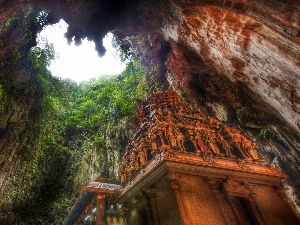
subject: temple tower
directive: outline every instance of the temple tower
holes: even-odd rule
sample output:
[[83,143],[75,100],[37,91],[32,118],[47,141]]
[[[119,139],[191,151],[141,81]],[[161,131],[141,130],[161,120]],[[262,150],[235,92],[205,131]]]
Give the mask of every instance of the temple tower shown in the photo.
[[135,136],[129,145],[123,161],[120,167],[120,176],[124,186],[119,201],[127,210],[127,225],[179,225],[183,224],[206,225],[226,224],[231,225],[270,224],[299,224],[299,221],[285,198],[284,190],[280,183],[286,176],[271,165],[267,165],[259,156],[257,152],[258,146],[235,127],[227,126],[213,117],[206,116],[197,110],[193,110],[175,91],[169,88],[166,92],[154,94],[140,103],[135,121]]
[[120,180],[123,186],[114,193],[117,197],[116,204],[121,207],[114,207],[119,210],[122,217],[122,223],[108,221],[102,212],[102,224],[155,225],[250,225],[280,225],[286,224],[293,225],[300,224],[299,220],[286,198],[282,182],[287,176],[279,171],[272,165],[267,165],[259,156],[257,152],[258,146],[235,127],[228,126],[213,117],[206,116],[198,110],[193,110],[173,89],[169,89],[165,92],[152,94],[149,98],[140,101],[134,123],[134,136],[128,146],[119,170]]

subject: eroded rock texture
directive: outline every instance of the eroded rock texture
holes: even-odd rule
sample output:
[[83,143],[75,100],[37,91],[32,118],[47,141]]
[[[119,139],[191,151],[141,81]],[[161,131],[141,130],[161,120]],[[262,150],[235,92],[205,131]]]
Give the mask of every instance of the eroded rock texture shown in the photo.
[[[300,121],[298,92],[300,79],[300,71],[299,14],[300,4],[295,1],[283,2],[279,1],[180,1],[144,1],[140,4],[138,13],[127,13],[127,21],[114,33],[120,37],[133,36],[132,43],[139,38],[143,37],[144,48],[135,50],[144,58],[145,63],[151,67],[154,62],[158,62],[158,68],[166,68],[158,71],[156,80],[168,80],[166,85],[170,85],[185,93],[191,101],[209,114],[213,114],[220,119],[239,126],[257,138],[257,132],[266,137],[266,129],[276,137],[269,144],[261,142],[261,154],[265,156],[268,162],[277,161],[279,167],[289,174],[294,187],[299,191],[299,183],[296,178],[299,173],[299,139]],[[166,70],[165,74],[159,73]]]
[[[0,74],[1,82],[7,82],[13,91],[27,95],[35,95],[34,75],[30,75],[25,58],[16,59],[18,51],[12,51],[16,46],[26,52],[35,42],[26,43],[22,40],[23,28],[17,24],[8,31],[3,29],[8,18],[17,17],[21,13],[25,6],[36,12],[44,9],[50,11],[52,23],[62,17],[70,26],[66,35],[70,41],[74,36],[77,43],[85,37],[95,41],[99,54],[103,55],[105,51],[102,45],[102,37],[111,30],[118,38],[125,52],[138,55],[149,69],[149,85],[160,84],[164,88],[171,86],[178,90],[194,105],[200,107],[204,113],[214,115],[220,120],[231,125],[239,126],[248,136],[257,141],[260,147],[259,152],[269,163],[273,163],[290,176],[288,183],[292,186],[291,197],[294,205],[299,207],[299,203],[295,197],[300,196],[299,174],[300,130],[300,3],[296,0],[193,0],[103,1],[7,1],[1,0],[0,5],[1,30],[0,43]],[[27,111],[22,114],[16,114],[17,110],[24,103],[20,102],[19,106],[9,109],[2,118],[26,118],[33,108],[27,103]],[[8,143],[13,137],[6,137],[8,119],[1,119],[1,143]],[[3,160],[0,171],[12,171],[13,167],[8,166],[8,161]],[[12,154],[8,147],[1,147],[1,154],[5,158]]]

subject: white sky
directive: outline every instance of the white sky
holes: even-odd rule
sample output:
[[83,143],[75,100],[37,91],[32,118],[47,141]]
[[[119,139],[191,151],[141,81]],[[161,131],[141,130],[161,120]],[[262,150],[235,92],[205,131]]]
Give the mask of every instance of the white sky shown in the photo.
[[87,81],[94,77],[98,77],[102,75],[115,75],[121,73],[125,68],[125,64],[120,62],[120,59],[117,55],[116,50],[112,46],[111,42],[112,38],[112,34],[109,33],[103,40],[104,45],[107,50],[104,57],[100,58],[95,50],[95,46],[94,42],[87,41],[85,38],[80,46],[75,46],[74,41],[69,46],[65,37],[64,34],[67,30],[68,25],[61,19],[60,22],[51,26],[47,26],[44,30],[40,32],[38,39],[41,43],[47,39],[49,44],[53,43],[57,58],[51,62],[49,69],[52,73],[52,75],[63,78],[69,78],[76,82]]

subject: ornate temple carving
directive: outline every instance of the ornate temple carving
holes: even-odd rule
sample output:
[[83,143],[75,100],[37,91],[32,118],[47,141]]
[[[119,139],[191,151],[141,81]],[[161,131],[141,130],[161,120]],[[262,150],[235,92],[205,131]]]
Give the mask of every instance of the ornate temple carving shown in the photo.
[[67,220],[66,225],[94,224],[99,225],[119,224],[130,225],[180,225],[184,224],[211,225],[219,224],[230,225],[240,225],[263,224],[268,225],[299,224],[299,220],[286,200],[281,184],[286,175],[277,170],[272,164],[268,165],[259,159],[257,152],[258,146],[248,138],[237,128],[227,126],[215,118],[203,115],[201,111],[192,109],[175,91],[169,89],[163,93],[155,93],[143,101],[140,100],[134,126],[135,130],[133,138],[128,145],[123,161],[119,167],[120,180],[123,185],[100,178],[83,189],[84,194],[80,197]]
[[134,137],[128,146],[123,162],[120,166],[119,173],[122,184],[136,171],[143,167],[152,159],[155,154],[163,152],[170,156],[178,152],[185,152],[198,154],[202,156],[204,160],[210,164],[215,164],[211,156],[228,157],[233,157],[241,160],[250,161],[255,161],[259,160],[256,143],[247,138],[240,130],[234,127],[227,126],[218,120],[210,116],[205,116],[201,111],[192,108],[180,97],[178,93],[169,88],[166,92],[158,93],[154,93],[145,100],[139,100],[139,104],[134,122]]
[[250,191],[243,185],[231,179],[227,179],[227,180],[223,185],[223,189],[226,194],[230,196],[248,196],[250,193]]

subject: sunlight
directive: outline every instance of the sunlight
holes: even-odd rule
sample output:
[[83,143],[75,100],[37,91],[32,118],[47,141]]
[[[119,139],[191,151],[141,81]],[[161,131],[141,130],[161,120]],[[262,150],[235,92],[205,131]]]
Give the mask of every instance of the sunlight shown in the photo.
[[106,75],[115,75],[121,73],[125,68],[125,64],[120,62],[120,58],[116,56],[116,49],[113,48],[112,43],[112,35],[110,32],[103,40],[106,50],[106,54],[101,59],[95,50],[95,46],[94,42],[90,42],[85,38],[80,46],[75,46],[73,41],[70,46],[63,34],[67,31],[68,24],[66,24],[64,20],[60,20],[60,22],[56,24],[45,27],[39,34],[37,39],[38,43],[38,46],[42,46],[47,41],[53,44],[57,56],[56,59],[51,62],[49,69],[53,75],[65,79],[71,79],[76,82],[87,81],[93,78]]

